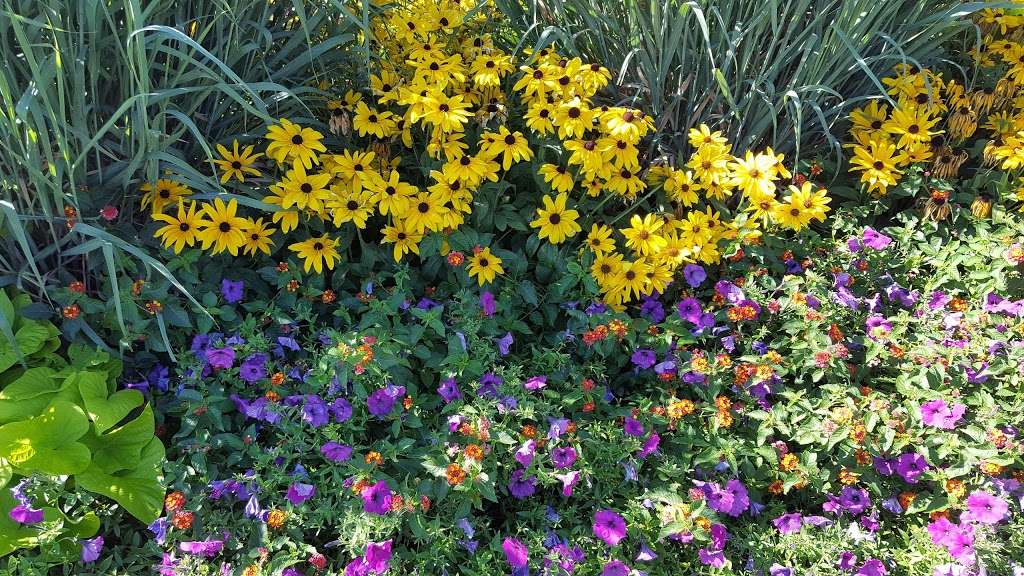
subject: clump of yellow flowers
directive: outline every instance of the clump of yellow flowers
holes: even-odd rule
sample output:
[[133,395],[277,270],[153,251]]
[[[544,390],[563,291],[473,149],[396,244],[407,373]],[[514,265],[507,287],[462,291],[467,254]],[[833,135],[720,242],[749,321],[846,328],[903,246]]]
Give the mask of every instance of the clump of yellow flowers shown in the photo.
[[[156,235],[175,252],[197,243],[213,252],[271,254],[275,234],[297,233],[298,239],[285,246],[303,261],[306,272],[333,269],[344,253],[345,227],[367,232],[389,246],[395,262],[420,252],[421,242],[430,234],[448,235],[465,224],[483,187],[527,170],[535,174],[533,188],[516,187],[517,200],[525,193],[536,208],[527,226],[542,240],[579,257],[597,282],[606,303],[616,307],[666,288],[682,265],[695,262],[714,264],[722,258],[722,242],[778,227],[798,231],[827,217],[829,197],[806,180],[795,187],[782,157],[769,149],[734,156],[725,136],[702,124],[688,134],[693,153],[685,162],[649,157],[649,137],[656,131],[654,118],[640,109],[603,103],[599,95],[610,83],[611,72],[603,66],[560,54],[552,47],[513,55],[496,46],[489,32],[499,14],[468,0],[442,3],[414,0],[395,4],[372,21],[373,43],[380,51],[366,91],[349,90],[326,105],[329,135],[284,118],[268,127],[262,154],[251,145],[218,146],[221,182],[236,179],[273,212],[257,219],[238,216],[236,201],[216,199],[196,209],[187,192],[163,180],[146,193],[156,218],[166,224]],[[480,286],[506,273],[498,247],[478,246],[465,269]],[[265,184],[255,162],[263,155],[274,176]],[[164,214],[164,209],[176,204],[177,216]],[[153,195],[155,190],[169,190],[168,196]]]
[[977,82],[968,87],[954,78],[947,79],[940,73],[906,64],[896,65],[894,75],[883,79],[890,103],[877,100],[850,112],[853,159],[849,171],[860,174],[860,181],[871,194],[882,196],[900,181],[909,167],[921,164],[931,177],[948,180],[961,176],[962,167],[969,160],[975,140],[982,139],[980,166],[1007,171],[1019,181],[1021,169],[1024,165],[1024,73],[1024,8],[1009,10],[999,8],[980,11],[977,22],[984,35],[982,43],[970,52],[981,72]]

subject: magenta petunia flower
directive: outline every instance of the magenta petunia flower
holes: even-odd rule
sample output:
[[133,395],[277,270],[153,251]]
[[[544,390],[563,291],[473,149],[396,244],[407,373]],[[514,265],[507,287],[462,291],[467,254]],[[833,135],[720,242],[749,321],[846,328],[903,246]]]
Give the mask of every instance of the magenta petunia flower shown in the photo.
[[44,518],[44,512],[40,509],[33,509],[24,505],[19,504],[12,509],[9,513],[9,517],[16,522],[20,524],[33,524],[42,522]]
[[701,315],[703,311],[700,302],[694,298],[688,297],[679,302],[677,306],[678,313],[681,319],[697,324],[700,320]]
[[624,518],[612,510],[601,510],[596,513],[594,519],[592,528],[594,535],[601,539],[609,546],[616,546],[627,535],[627,527]]
[[537,375],[529,378],[524,382],[524,386],[527,390],[534,391],[538,390],[545,387],[547,378],[543,375]]
[[1007,516],[1008,510],[1008,505],[1006,501],[990,493],[978,490],[968,496],[966,503],[969,520],[985,524],[995,524],[1001,521]]
[[517,469],[511,474],[508,489],[510,494],[515,498],[520,500],[525,499],[533,495],[536,491],[537,477],[532,475],[524,478],[525,470],[521,469]]
[[631,417],[626,417],[624,420],[624,433],[630,436],[639,437],[644,435],[644,425],[638,420]]
[[891,238],[877,231],[870,227],[866,227],[863,233],[863,244],[875,250],[882,250],[891,244],[892,240]]
[[389,512],[393,496],[391,491],[386,482],[382,480],[363,490],[362,495],[364,503],[364,512],[380,515],[385,515]]
[[614,560],[613,561],[607,562],[602,569],[601,576],[628,576],[630,572],[630,568],[622,561]]
[[901,454],[896,460],[895,467],[896,473],[900,475],[904,481],[912,484],[916,483],[922,474],[929,469],[929,465],[923,456],[914,452]]
[[695,264],[687,264],[683,270],[684,278],[691,288],[695,288],[699,287],[707,277],[707,274],[702,266]]
[[922,404],[920,408],[920,412],[923,424],[942,429],[953,429],[966,411],[966,405],[958,403],[951,406],[941,399],[937,399]]
[[867,559],[856,573],[857,576],[885,576],[888,572],[884,564],[879,559]]
[[443,380],[437,391],[446,404],[458,399],[461,399],[462,396],[455,379],[456,378],[450,377]]
[[370,572],[376,574],[382,574],[388,570],[392,556],[392,539],[381,543],[369,542],[364,555],[364,560]]
[[532,439],[527,439],[514,454],[514,459],[524,467],[528,467],[532,463],[536,450],[536,441]]
[[528,565],[528,550],[525,544],[517,539],[510,537],[506,537],[503,542],[502,548],[505,554],[508,564],[514,568],[521,568]]
[[563,497],[571,497],[575,486],[579,479],[581,472],[577,470],[578,471],[573,471],[563,474],[554,474],[555,478],[562,482],[562,493]]
[[698,557],[702,564],[716,568],[720,568],[724,567],[726,563],[726,559],[722,550],[700,549],[698,552]]
[[214,556],[222,550],[224,543],[222,540],[208,540],[206,541],[186,541],[179,543],[179,549],[183,552],[197,556],[210,557]]
[[481,293],[479,300],[480,306],[485,316],[492,316],[496,310],[496,301],[492,292],[485,291]]

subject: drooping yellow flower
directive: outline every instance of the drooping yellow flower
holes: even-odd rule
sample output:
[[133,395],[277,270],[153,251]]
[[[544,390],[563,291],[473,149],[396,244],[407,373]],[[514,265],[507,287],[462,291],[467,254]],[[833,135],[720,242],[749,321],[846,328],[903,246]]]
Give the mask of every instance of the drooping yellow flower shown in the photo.
[[318,161],[317,152],[325,152],[326,148],[322,142],[323,135],[319,132],[310,128],[305,128],[286,119],[280,119],[279,124],[274,124],[269,127],[266,137],[271,141],[266,150],[268,157],[272,158],[280,164],[290,161],[298,163],[309,169]]
[[240,151],[238,140],[233,140],[231,151],[221,144],[217,144],[216,148],[222,159],[213,160],[220,168],[222,172],[220,179],[221,183],[225,183],[234,176],[241,182],[245,182],[245,173],[258,177],[262,174],[253,165],[258,157],[262,157],[262,153],[253,153],[254,145],[249,145]]
[[262,218],[254,220],[250,219],[246,219],[246,227],[244,231],[244,235],[245,241],[243,245],[245,254],[255,256],[258,251],[266,255],[270,255],[271,251],[270,249],[274,244],[270,237],[274,234],[274,229],[265,224]]
[[480,286],[493,281],[497,275],[504,274],[504,270],[502,266],[502,260],[491,252],[490,247],[486,247],[481,250],[469,258],[467,269],[469,275],[476,278]]
[[537,218],[529,224],[533,228],[540,228],[538,235],[542,239],[547,239],[554,244],[559,244],[581,231],[581,227],[576,221],[579,215],[575,209],[566,209],[567,193],[561,193],[553,199],[549,195],[545,195],[542,199],[544,207],[537,209]]
[[396,220],[393,226],[386,226],[382,231],[384,243],[394,243],[393,252],[393,256],[396,262],[400,262],[404,255],[410,252],[419,255],[419,243],[424,235],[410,231],[403,220]]
[[620,230],[626,239],[626,245],[639,255],[644,256],[655,254],[665,247],[667,241],[658,232],[665,222],[656,215],[648,213],[642,217],[638,214],[634,214],[631,218],[629,227]]
[[162,241],[165,247],[169,249],[173,248],[174,253],[178,254],[186,245],[190,247],[195,245],[197,234],[201,220],[196,211],[196,204],[190,202],[186,209],[183,200],[179,199],[177,217],[173,217],[159,212],[152,215],[154,220],[165,222],[167,224],[155,232],[154,236]]
[[158,179],[155,185],[148,183],[143,184],[140,189],[144,194],[141,201],[141,207],[151,206],[151,210],[153,214],[162,213],[167,206],[177,204],[179,199],[187,197],[192,194],[192,190],[187,186],[181,183],[171,179]]
[[311,237],[307,240],[289,245],[289,249],[296,253],[304,262],[304,271],[308,273],[311,268],[318,274],[322,273],[324,266],[332,270],[341,257],[337,250],[338,240],[332,239],[326,235],[318,237]]
[[245,240],[243,232],[246,226],[245,219],[237,215],[237,200],[231,199],[226,205],[221,198],[215,198],[212,204],[203,204],[200,214],[208,218],[198,223],[202,230],[197,234],[197,239],[201,241],[203,250],[213,247],[212,254],[217,254],[226,250],[233,256],[237,256],[239,248],[244,244]]

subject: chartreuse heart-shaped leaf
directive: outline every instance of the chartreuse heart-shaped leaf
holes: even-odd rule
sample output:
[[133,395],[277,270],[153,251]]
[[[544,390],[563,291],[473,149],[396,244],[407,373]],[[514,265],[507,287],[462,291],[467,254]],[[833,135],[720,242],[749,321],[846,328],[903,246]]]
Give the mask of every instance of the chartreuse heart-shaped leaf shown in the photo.
[[46,367],[35,367],[27,370],[20,376],[0,391],[0,424],[22,420],[40,413],[57,395],[61,387],[61,382],[52,368]]
[[122,390],[108,395],[107,374],[103,372],[85,371],[77,375],[78,388],[84,403],[88,415],[93,422],[97,433],[102,434],[120,422],[133,410],[144,402],[144,396],[137,390]]
[[17,471],[36,472],[53,475],[69,475],[85,470],[89,465],[92,455],[88,447],[79,441],[89,430],[88,418],[80,407],[62,400],[55,400],[37,417],[0,426],[0,458],[6,459]]
[[136,462],[135,468],[114,474],[106,473],[96,462],[85,472],[76,475],[77,484],[84,489],[104,495],[114,500],[140,521],[147,523],[154,521],[161,513],[165,493],[162,483],[162,462],[165,456],[165,448],[158,439],[150,435],[148,443],[144,447]]
[[143,449],[154,437],[155,424],[151,406],[147,406],[138,416],[119,427],[102,434],[97,434],[95,430],[91,430],[80,440],[92,450],[93,460],[94,465],[104,472],[110,474],[123,470],[131,470],[137,466]]

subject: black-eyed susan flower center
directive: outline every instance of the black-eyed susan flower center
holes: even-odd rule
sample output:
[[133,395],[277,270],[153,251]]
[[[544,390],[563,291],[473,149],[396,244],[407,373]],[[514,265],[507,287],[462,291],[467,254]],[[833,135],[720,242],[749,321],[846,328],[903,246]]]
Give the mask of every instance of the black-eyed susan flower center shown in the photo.
[[324,248],[324,244],[320,242],[316,242],[313,247],[315,251],[322,251]]
[[295,134],[291,139],[292,144],[297,145],[302,145],[303,143],[303,137],[299,134]]
[[608,264],[602,264],[600,267],[601,272],[604,274],[610,274],[611,272],[611,266]]
[[219,231],[223,233],[227,233],[231,231],[231,227],[230,223],[226,222],[221,222],[218,227]]
[[417,207],[418,211],[421,213],[428,213],[430,209],[430,207],[429,203],[425,202],[420,202]]
[[439,105],[439,110],[443,112],[447,112],[451,109],[450,108],[447,103],[443,103]]
[[569,117],[575,119],[580,117],[581,113],[580,109],[577,107],[573,107],[569,109],[568,114]]
[[170,190],[166,189],[161,189],[159,192],[159,196],[162,198],[166,199],[170,197]]
[[516,144],[516,138],[514,135],[510,134],[506,136],[505,135],[504,140],[505,144],[511,146]]
[[634,119],[634,113],[631,111],[627,111],[623,114],[622,118],[625,122],[629,123],[633,121]]
[[543,109],[537,114],[542,118],[548,118],[550,113],[548,109]]
[[349,200],[346,205],[347,209],[351,211],[358,209],[359,205],[357,201],[353,200]]
[[183,232],[189,231],[190,227],[188,223],[183,222],[179,224],[179,230]]
[[624,169],[620,172],[620,176],[624,179],[629,179],[632,177],[632,173],[628,169]]
[[402,232],[398,232],[396,236],[398,240],[405,240],[407,237],[406,233]]
[[882,170],[884,167],[884,163],[881,161],[875,161],[873,164],[873,168],[876,170]]
[[535,70],[533,74],[533,78],[539,80],[539,79],[543,79],[543,72],[540,70]]
[[368,120],[372,123],[376,123],[378,120],[378,118],[376,114],[371,114],[368,118]]
[[880,120],[874,120],[871,124],[871,128],[875,130],[878,130],[882,128],[883,122]]
[[385,189],[386,194],[390,196],[395,194],[397,192],[394,186],[387,186]]
[[560,215],[556,213],[554,214],[549,215],[549,222],[553,225],[558,225],[560,222]]
[[485,268],[489,266],[489,260],[485,258],[481,258],[478,263],[480,267]]
[[440,68],[439,64],[435,62],[433,62],[429,65],[429,69],[432,71],[438,71]]
[[916,124],[912,124],[907,129],[908,133],[913,134],[918,134],[920,131],[920,127]]
[[306,194],[307,194],[311,193],[313,189],[310,183],[303,183],[300,187],[301,191]]

